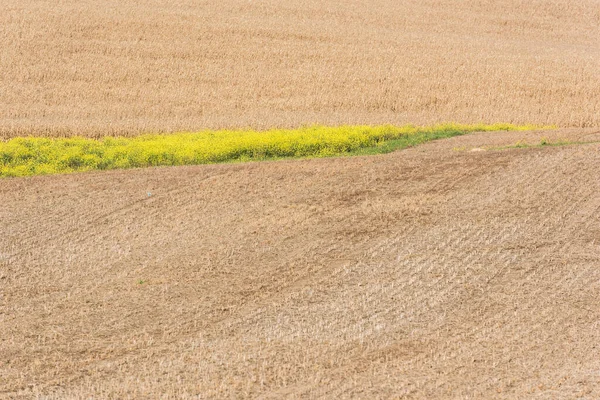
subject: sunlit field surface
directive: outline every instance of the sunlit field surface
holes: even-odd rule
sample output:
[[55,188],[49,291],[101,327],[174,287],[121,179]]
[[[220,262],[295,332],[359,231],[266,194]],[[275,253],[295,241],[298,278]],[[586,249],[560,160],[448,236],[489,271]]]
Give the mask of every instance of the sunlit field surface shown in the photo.
[[0,0],[0,399],[575,399],[600,399],[600,0],[299,0]]

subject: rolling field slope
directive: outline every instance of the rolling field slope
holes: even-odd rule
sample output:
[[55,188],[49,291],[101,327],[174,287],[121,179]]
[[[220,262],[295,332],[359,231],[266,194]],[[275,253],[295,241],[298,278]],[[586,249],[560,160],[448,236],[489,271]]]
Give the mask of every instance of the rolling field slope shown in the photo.
[[[480,133],[430,143],[414,148],[380,156],[131,170],[0,180],[0,398],[142,398],[163,397],[238,398],[352,398],[600,398],[600,174],[600,133],[592,130]],[[570,140],[588,144],[499,149],[519,143],[539,144],[545,136],[547,141]]]
[[[600,397],[600,0],[431,0],[417,1],[251,0],[102,0],[1,0],[0,5],[0,178],[0,202],[0,399],[288,398],[543,399]],[[443,123],[560,127],[551,131],[478,132],[462,136],[452,130],[399,135],[405,124],[426,126]],[[447,138],[386,155],[243,163],[266,158],[382,152],[440,137]],[[91,172],[97,169],[186,164],[182,166]],[[88,171],[71,175],[27,176],[75,171]],[[237,161],[226,165],[187,164]]]

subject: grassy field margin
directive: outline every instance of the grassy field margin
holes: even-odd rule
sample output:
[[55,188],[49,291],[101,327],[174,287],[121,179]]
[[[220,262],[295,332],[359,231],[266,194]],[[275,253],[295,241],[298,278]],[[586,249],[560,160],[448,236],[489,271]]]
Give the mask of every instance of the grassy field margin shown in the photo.
[[179,133],[155,135],[149,134],[130,138],[108,137],[97,139],[77,137],[56,139],[35,137],[14,138],[7,141],[0,141],[0,177],[13,177],[142,167],[188,165],[290,158],[324,157],[344,155],[373,154],[385,153],[437,139],[455,136],[477,131],[528,130],[542,128],[535,126],[520,126],[509,124],[476,125],[442,124],[428,127],[404,126],[349,126],[331,127],[317,126],[294,129],[276,129],[265,131],[239,130],[206,131],[193,133]]

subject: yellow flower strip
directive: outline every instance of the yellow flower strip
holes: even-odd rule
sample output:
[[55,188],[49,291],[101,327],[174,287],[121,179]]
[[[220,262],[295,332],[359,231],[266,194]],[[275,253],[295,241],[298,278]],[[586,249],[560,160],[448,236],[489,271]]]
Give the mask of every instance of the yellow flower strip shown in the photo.
[[37,137],[16,138],[0,143],[0,177],[23,176],[138,167],[186,165],[299,157],[322,157],[338,155],[364,153],[381,153],[439,138],[454,136],[476,131],[525,130],[540,128],[533,126],[517,126],[508,124],[476,125],[443,124],[429,127],[403,126],[352,126],[330,127],[318,126],[295,129],[275,129],[266,131],[236,130],[205,131],[193,133],[179,133],[155,135],[150,134],[133,137],[106,137],[102,139],[94,139],[78,137],[52,139]]

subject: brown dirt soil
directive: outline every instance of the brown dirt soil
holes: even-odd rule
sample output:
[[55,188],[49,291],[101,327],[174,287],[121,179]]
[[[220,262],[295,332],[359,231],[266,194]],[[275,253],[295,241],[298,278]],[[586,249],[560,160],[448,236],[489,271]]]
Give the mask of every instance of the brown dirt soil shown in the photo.
[[[0,398],[147,398],[163,396],[167,398],[299,398],[600,398],[600,132],[564,131],[489,133],[458,137],[380,156],[133,170],[0,180]],[[538,144],[542,137],[592,142],[570,146],[493,150],[523,140]]]
[[304,124],[428,124],[448,121],[465,123],[498,122],[554,124],[564,127],[600,127],[600,3],[596,0],[423,0],[419,1],[259,0],[113,0],[89,1],[45,0],[1,0],[0,5],[0,138],[31,134],[51,136],[74,135],[135,134],[139,132],[251,127],[257,128],[294,127]]

